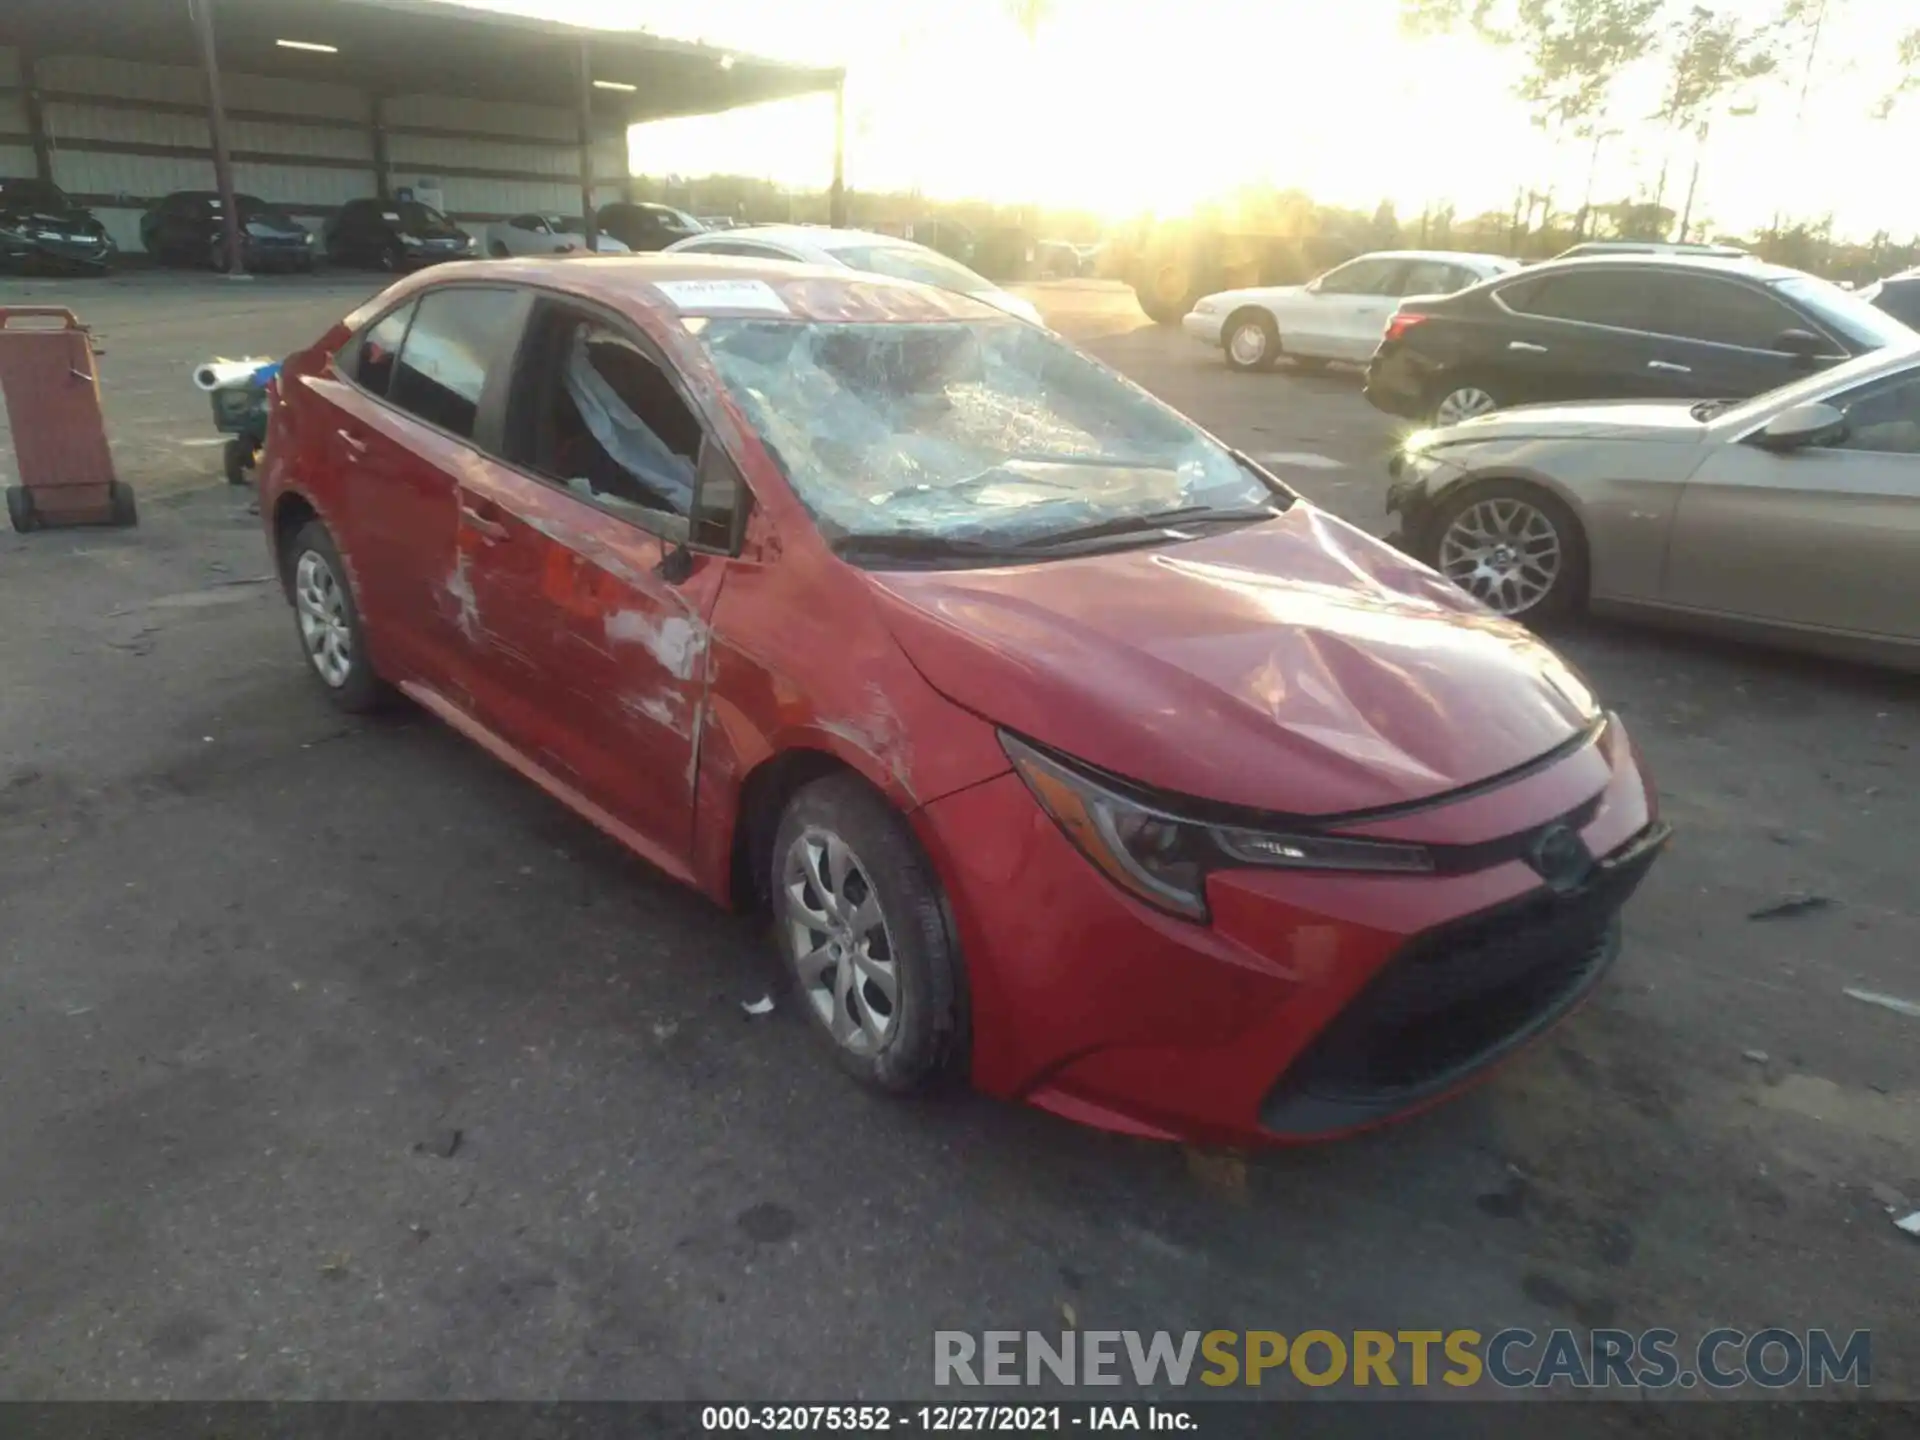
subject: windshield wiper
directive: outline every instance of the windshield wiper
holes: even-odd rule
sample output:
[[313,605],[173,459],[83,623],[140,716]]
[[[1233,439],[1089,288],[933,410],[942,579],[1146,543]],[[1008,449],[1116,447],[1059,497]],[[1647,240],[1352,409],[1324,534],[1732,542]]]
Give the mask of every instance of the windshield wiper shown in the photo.
[[1049,549],[1078,542],[1167,530],[1183,524],[1252,523],[1279,518],[1283,511],[1279,506],[1222,509],[1204,505],[1195,505],[1142,515],[1130,515],[1050,533],[1020,542],[1025,550]]
[[1690,408],[1690,417],[1699,422],[1706,422],[1739,402],[1733,399],[1716,399],[1699,402]]
[[841,558],[850,560],[873,559],[939,560],[943,559],[1030,560],[1034,558],[1030,551],[999,544],[927,534],[897,533],[868,534],[852,533],[831,541],[831,549]]

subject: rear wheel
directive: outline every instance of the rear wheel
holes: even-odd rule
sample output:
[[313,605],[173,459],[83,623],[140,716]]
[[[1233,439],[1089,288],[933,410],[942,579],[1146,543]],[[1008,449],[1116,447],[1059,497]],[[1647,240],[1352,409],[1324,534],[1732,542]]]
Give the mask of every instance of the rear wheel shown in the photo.
[[345,712],[360,713],[378,709],[388,696],[368,657],[363,628],[345,568],[329,531],[320,520],[309,520],[298,532],[287,556],[297,628],[311,670],[333,704]]
[[1271,368],[1281,352],[1281,342],[1274,320],[1266,311],[1244,310],[1231,316],[1223,330],[1223,350],[1228,367],[1241,372],[1263,371]]
[[910,830],[882,796],[849,773],[820,779],[799,790],[786,807],[772,851],[772,886],[779,939],[803,1010],[847,1071],[876,1089],[903,1094],[939,1077],[957,1055],[962,1028],[958,961],[939,884]]
[[1518,481],[1497,481],[1473,487],[1443,501],[1425,532],[1420,558],[1501,616],[1538,624],[1569,614],[1584,602],[1587,586],[1587,560],[1584,537],[1577,519],[1559,498],[1534,485]]
[[1432,421],[1437,426],[1456,424],[1499,408],[1503,402],[1491,388],[1476,379],[1444,380],[1436,392],[1431,414]]

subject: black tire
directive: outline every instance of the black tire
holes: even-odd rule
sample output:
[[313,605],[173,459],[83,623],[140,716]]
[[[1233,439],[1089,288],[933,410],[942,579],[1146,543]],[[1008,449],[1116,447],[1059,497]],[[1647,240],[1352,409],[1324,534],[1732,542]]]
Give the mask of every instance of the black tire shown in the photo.
[[110,482],[109,491],[110,519],[113,525],[126,528],[137,527],[138,517],[135,493],[130,485],[123,481]]
[[1417,534],[1408,537],[1411,550],[1420,561],[1438,570],[1442,561],[1442,543],[1451,526],[1471,508],[1486,501],[1517,500],[1535,509],[1551,525],[1560,543],[1561,567],[1545,595],[1525,609],[1506,613],[1508,617],[1537,628],[1561,620],[1585,608],[1589,590],[1589,562],[1585,535],[1577,517],[1555,494],[1527,481],[1501,479],[1467,486],[1444,496]]
[[1501,388],[1473,374],[1456,376],[1443,376],[1433,387],[1429,397],[1428,420],[1435,427],[1459,423],[1459,419],[1441,419],[1441,411],[1450,397],[1468,391],[1477,391],[1493,401],[1493,410],[1503,408],[1512,401]]
[[[1232,313],[1222,329],[1221,340],[1223,355],[1229,369],[1244,373],[1269,371],[1281,354],[1281,339],[1272,316],[1265,311],[1251,308]],[[1235,339],[1246,332],[1249,347],[1258,342],[1258,353],[1250,359],[1237,358],[1235,351]]]
[[39,521],[31,493],[24,486],[13,486],[6,489],[6,506],[10,522],[15,532],[28,533],[39,527]]
[[[773,898],[778,940],[800,1007],[845,1069],[866,1085],[896,1095],[922,1089],[952,1068],[961,1053],[965,1027],[959,958],[940,884],[910,829],[879,793],[851,774],[830,776],[810,783],[791,797],[781,819],[770,858],[769,893]],[[804,975],[793,933],[798,911],[784,882],[788,861],[798,846],[830,835],[850,850],[855,868],[847,874],[870,882],[870,894],[877,900],[898,996],[885,1035],[863,1052],[836,1036],[821,1007],[873,1010],[884,994],[861,979],[861,997],[834,995],[830,984],[813,984]]]
[[223,449],[223,466],[225,477],[230,485],[243,486],[250,483],[249,476],[255,461],[255,452],[250,442],[237,436],[228,440]]
[[218,239],[212,243],[209,255],[209,266],[215,273],[224,274],[231,273],[232,267],[229,253],[224,239]]
[[[308,661],[305,669],[335,707],[347,713],[366,713],[383,708],[392,694],[371,666],[365,639],[365,633],[346,568],[327,527],[315,518],[301,527],[283,558],[288,595],[293,598],[297,634]],[[295,592],[303,558],[310,553],[320,558],[338,588],[348,640],[348,663],[344,679],[338,685],[325,678],[309,645],[301,621],[302,610],[300,598]]]

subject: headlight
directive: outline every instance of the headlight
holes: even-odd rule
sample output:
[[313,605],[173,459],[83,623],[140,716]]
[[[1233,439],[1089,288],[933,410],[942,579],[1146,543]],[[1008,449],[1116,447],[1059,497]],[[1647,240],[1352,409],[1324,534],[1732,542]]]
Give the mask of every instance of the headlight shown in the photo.
[[1433,855],[1421,845],[1239,828],[1188,818],[1131,797],[1002,731],[1001,742],[1015,768],[1041,805],[1087,858],[1120,885],[1148,903],[1190,919],[1206,919],[1205,876],[1212,870],[1250,867],[1424,874],[1434,869]]
[[1194,306],[1195,313],[1204,314],[1211,314],[1219,309],[1219,303],[1214,297],[1203,297]]

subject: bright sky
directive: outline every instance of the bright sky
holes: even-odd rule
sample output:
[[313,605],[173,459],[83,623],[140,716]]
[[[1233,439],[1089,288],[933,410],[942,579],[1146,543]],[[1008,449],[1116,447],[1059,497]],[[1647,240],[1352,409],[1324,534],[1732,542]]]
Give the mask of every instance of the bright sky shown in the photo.
[[[1573,141],[1558,156],[1512,97],[1513,60],[1472,38],[1411,42],[1397,32],[1398,0],[1061,0],[1031,46],[994,0],[479,0],[475,3],[716,43],[767,56],[848,67],[848,183],[857,188],[921,188],[930,195],[1038,202],[1127,214],[1151,207],[1168,212],[1247,180],[1301,188],[1320,200],[1369,209],[1390,197],[1404,218],[1449,199],[1460,216],[1511,206],[1517,186],[1554,187],[1556,210],[1579,205],[1591,149]],[[1886,123],[1867,120],[1866,107],[1887,85],[1898,12],[1920,13],[1911,0],[1848,0],[1823,43],[1825,77],[1796,128],[1797,83],[1761,90],[1757,115],[1721,121],[1706,146],[1696,213],[1738,232],[1766,223],[1779,207],[1797,219],[1832,211],[1842,234],[1920,234],[1920,186],[1894,157],[1920,154],[1920,94]],[[744,173],[802,185],[825,185],[831,169],[831,100],[823,97],[636,129],[631,146],[635,170],[650,174]],[[1667,204],[1680,207],[1695,149],[1636,122],[1653,106],[1657,73],[1618,86],[1621,135],[1600,149],[1595,200],[1651,189],[1670,143]],[[1777,0],[1723,0],[1727,6],[1772,14]]]

